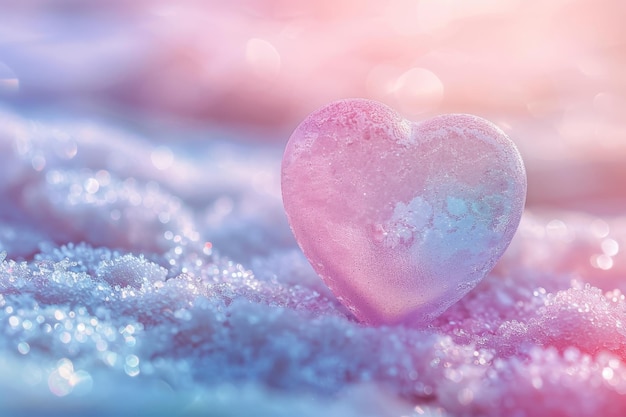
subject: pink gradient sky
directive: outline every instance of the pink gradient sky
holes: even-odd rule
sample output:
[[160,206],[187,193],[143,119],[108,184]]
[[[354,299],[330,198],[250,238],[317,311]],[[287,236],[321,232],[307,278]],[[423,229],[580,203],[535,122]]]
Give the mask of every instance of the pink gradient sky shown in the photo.
[[624,158],[626,154],[626,50],[626,4],[618,0],[526,0],[413,0],[367,1],[345,0],[299,1],[276,0],[180,1],[97,2],[88,8],[75,1],[64,1],[66,8],[42,0],[27,3],[10,1],[1,20],[4,42],[0,49],[0,93],[19,89],[20,100],[48,103],[67,103],[84,109],[86,101],[125,119],[140,113],[156,119],[270,131],[257,137],[285,143],[292,129],[310,112],[333,100],[349,97],[363,97],[382,101],[414,121],[449,112],[474,113],[494,121],[515,139],[527,164],[529,179],[529,203],[616,212],[626,199]]

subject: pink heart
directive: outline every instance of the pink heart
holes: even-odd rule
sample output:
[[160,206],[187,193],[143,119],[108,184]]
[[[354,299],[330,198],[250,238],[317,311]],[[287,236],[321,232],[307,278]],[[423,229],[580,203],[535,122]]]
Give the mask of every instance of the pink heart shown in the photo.
[[362,321],[371,324],[407,323],[413,325],[425,325],[465,295],[492,269],[509,244],[520,221],[526,194],[526,174],[521,157],[512,141],[492,123],[475,116],[460,114],[444,115],[422,122],[408,122],[384,104],[362,99],[349,99],[332,103],[310,114],[294,131],[286,148],[282,164],[282,187],[283,201],[290,225],[300,246],[314,268],[342,303]]

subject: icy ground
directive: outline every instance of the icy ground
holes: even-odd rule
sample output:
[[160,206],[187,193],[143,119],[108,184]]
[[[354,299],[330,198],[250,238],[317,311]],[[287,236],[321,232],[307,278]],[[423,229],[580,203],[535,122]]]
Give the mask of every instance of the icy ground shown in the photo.
[[311,269],[292,238],[284,216],[279,187],[280,146],[238,145],[213,133],[210,142],[160,142],[149,137],[99,123],[27,116],[5,108],[0,109],[0,258],[0,416],[123,415],[180,416],[479,416],[588,415],[623,416],[626,412],[626,305],[622,291],[626,291],[626,218],[602,218],[567,212],[537,213],[527,211],[513,243],[494,271],[474,290],[426,329],[363,326],[350,317]]

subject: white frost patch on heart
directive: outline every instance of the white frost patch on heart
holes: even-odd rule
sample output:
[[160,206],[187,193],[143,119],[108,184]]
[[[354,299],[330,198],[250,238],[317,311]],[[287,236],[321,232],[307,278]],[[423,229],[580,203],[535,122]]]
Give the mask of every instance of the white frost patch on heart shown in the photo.
[[396,139],[397,143],[403,146],[408,147],[416,144],[417,142],[415,135],[412,132],[413,128],[411,123],[407,120],[403,120],[393,125],[393,131],[390,136]]
[[501,237],[501,231],[491,223],[498,223],[497,218],[493,220],[494,211],[499,211],[497,207],[504,203],[495,195],[485,195],[483,199],[476,201],[467,200],[452,193],[443,199],[435,206],[430,203],[433,191],[429,189],[425,195],[418,195],[407,203],[401,201],[396,203],[390,217],[385,221],[374,225],[374,239],[388,249],[408,249],[412,253],[428,251],[432,260],[437,259],[441,267],[452,261],[459,265],[477,264],[481,265],[489,259],[482,246],[488,246]]
[[416,233],[423,231],[428,225],[432,223],[433,213],[433,206],[421,196],[417,196],[408,203],[398,202],[395,206],[392,214],[388,221],[383,224],[379,224],[375,226],[375,233],[376,239],[389,249],[395,249],[399,244],[410,245],[414,242]]

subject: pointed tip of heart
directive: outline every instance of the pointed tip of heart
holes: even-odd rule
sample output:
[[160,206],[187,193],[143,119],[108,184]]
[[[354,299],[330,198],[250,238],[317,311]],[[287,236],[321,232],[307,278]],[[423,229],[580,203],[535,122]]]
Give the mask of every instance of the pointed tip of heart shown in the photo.
[[349,99],[332,103],[312,113],[294,132],[286,148],[282,169],[282,187],[285,209],[296,239],[312,265],[341,301],[362,321],[371,324],[407,322],[416,325],[424,325],[457,301],[480,281],[493,267],[508,245],[519,223],[525,200],[526,178],[521,156],[510,139],[493,124],[476,116],[461,114],[444,115],[418,123],[406,121],[386,105],[363,99]]

